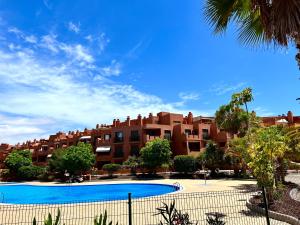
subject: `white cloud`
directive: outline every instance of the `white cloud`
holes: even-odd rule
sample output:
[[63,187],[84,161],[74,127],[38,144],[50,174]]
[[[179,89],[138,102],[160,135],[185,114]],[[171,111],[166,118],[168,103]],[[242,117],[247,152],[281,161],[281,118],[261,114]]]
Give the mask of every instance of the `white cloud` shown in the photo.
[[[35,45],[43,48],[23,48],[20,43],[11,43],[10,49],[0,49],[0,97],[1,101],[0,108],[0,119],[1,123],[0,134],[0,142],[6,142],[15,143],[22,140],[43,137],[60,130],[66,131],[70,129],[89,127],[93,127],[98,123],[105,123],[110,124],[114,117],[124,118],[128,115],[135,118],[140,113],[147,116],[149,112],[169,111],[187,114],[188,110],[183,109],[185,104],[169,103],[156,96],[139,91],[130,85],[116,83],[111,80],[109,76],[117,76],[121,74],[121,64],[114,59],[109,66],[96,65],[94,58],[87,47],[80,44],[70,44],[59,42],[54,34],[49,34],[37,39],[38,43]],[[201,112],[194,110],[195,115],[207,115],[207,112]],[[197,98],[194,96],[182,95],[183,98]],[[91,66],[80,66],[81,62],[87,63]],[[6,116],[18,113],[18,117],[12,117]],[[54,54],[49,56],[49,50]]]
[[215,85],[209,90],[217,95],[223,95],[228,93],[232,93],[236,91],[241,89],[241,88],[245,87],[246,83],[244,82],[240,82],[240,83],[233,85],[231,85],[223,83]]
[[102,67],[100,70],[100,74],[104,76],[119,76],[121,73],[121,64],[115,60],[112,60],[111,64],[108,66]]
[[37,38],[33,35],[28,35],[30,36],[25,36],[24,38],[26,42],[33,43],[31,44],[37,43]]
[[87,49],[80,44],[72,45],[62,44],[58,47],[70,56],[74,58],[75,60],[80,61],[84,61],[88,63],[90,63],[94,62],[94,59],[92,55],[90,54],[89,53]]
[[44,119],[30,118],[29,118],[22,116],[10,116],[4,115],[0,113],[0,143],[2,140],[8,143],[14,144],[18,142],[23,142],[29,139],[34,139],[38,137],[45,137],[49,130],[52,124],[52,121]]
[[68,23],[68,29],[73,32],[78,33],[80,32],[80,23],[76,24],[71,21]]
[[274,116],[275,114],[271,112],[267,109],[262,107],[255,107],[253,110],[256,112],[257,116]]
[[91,43],[97,42],[96,43],[96,44],[99,48],[100,53],[103,52],[106,47],[110,41],[109,37],[108,39],[105,33],[103,31],[100,35],[94,36],[90,34],[86,36],[85,35],[85,39]]
[[198,93],[188,92],[180,92],[179,94],[179,98],[184,101],[191,100],[199,100],[200,96]]

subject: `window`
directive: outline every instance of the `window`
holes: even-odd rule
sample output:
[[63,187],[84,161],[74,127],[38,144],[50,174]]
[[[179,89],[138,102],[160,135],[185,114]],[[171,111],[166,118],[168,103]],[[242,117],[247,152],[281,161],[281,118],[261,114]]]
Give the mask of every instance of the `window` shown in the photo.
[[140,154],[140,149],[138,145],[133,145],[131,146],[130,155],[135,156],[139,156]]
[[202,129],[202,135],[203,139],[209,139],[209,133],[208,129]]
[[171,135],[171,131],[169,130],[165,130],[164,133],[164,138],[168,140],[171,140],[172,136]]
[[56,149],[57,149],[61,146],[59,144],[56,144]]
[[109,141],[111,136],[109,135],[111,134],[105,134],[104,136],[104,140]]
[[123,132],[115,132],[115,142],[123,142]]
[[189,129],[185,129],[185,134],[187,135],[191,135],[191,130]]
[[139,135],[139,134],[138,130],[132,130],[131,133],[130,140],[133,141],[139,141],[140,140]]
[[116,158],[120,158],[124,156],[123,147],[121,146],[117,147],[115,149],[114,157]]
[[190,151],[200,151],[200,142],[189,142],[188,145]]
[[194,135],[198,135],[199,133],[198,129],[194,129],[192,133]]
[[48,146],[42,146],[42,151],[47,151],[48,150]]

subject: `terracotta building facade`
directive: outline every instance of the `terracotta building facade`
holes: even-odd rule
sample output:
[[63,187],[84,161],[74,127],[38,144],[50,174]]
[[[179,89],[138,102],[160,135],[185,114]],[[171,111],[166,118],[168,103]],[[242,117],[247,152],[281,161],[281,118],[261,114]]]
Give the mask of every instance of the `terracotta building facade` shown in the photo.
[[[96,155],[97,167],[100,168],[105,164],[110,163],[121,163],[127,160],[129,156],[138,155],[141,148],[148,142],[158,138],[163,138],[169,140],[172,148],[173,156],[180,155],[198,155],[200,151],[204,149],[208,140],[212,140],[217,143],[220,147],[225,147],[231,136],[224,131],[218,129],[216,125],[213,117],[194,117],[191,112],[186,116],[180,114],[165,112],[161,112],[156,115],[150,113],[147,118],[140,115],[133,119],[129,117],[122,122],[118,119],[114,119],[111,125],[97,124],[95,128],[90,130],[86,129],[83,131],[69,131],[68,133],[58,132],[57,134],[51,135],[46,139],[35,140],[13,146],[6,144],[0,144],[0,166],[3,166],[3,162],[5,158],[12,150],[17,149],[17,150],[28,149],[32,152],[32,157],[35,164],[40,165],[45,165],[55,149],[66,148],[70,146],[75,145],[79,142],[83,142],[91,144]],[[282,115],[274,117],[261,117],[262,125],[269,126],[279,124],[286,124],[290,126],[300,126],[300,116],[295,117],[290,110],[287,115]]]

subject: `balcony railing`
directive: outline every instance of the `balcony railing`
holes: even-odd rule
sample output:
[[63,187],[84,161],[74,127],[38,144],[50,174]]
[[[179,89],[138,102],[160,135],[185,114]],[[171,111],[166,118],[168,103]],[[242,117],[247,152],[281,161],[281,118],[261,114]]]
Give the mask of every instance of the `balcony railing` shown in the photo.
[[184,134],[183,135],[185,138],[185,140],[200,140],[200,136],[199,135],[195,135],[191,134],[192,135]]
[[157,136],[145,135],[144,139],[146,142],[149,141],[155,140],[156,138],[160,138],[160,136]]

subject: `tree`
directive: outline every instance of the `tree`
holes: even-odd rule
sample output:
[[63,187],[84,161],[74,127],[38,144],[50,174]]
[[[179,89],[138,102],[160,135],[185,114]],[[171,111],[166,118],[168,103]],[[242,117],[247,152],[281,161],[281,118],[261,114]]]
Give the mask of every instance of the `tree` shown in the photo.
[[6,158],[4,162],[6,167],[7,167],[12,174],[17,175],[18,172],[21,167],[26,166],[30,166],[32,165],[32,161],[31,154],[29,150],[16,150],[12,152],[6,157]]
[[143,166],[150,170],[151,174],[153,172],[155,173],[157,168],[162,166],[169,165],[170,163],[172,153],[169,141],[165,139],[161,139],[157,138],[154,140],[146,143],[146,146],[141,149],[141,157]]
[[237,108],[233,108],[231,104],[227,104],[229,105],[223,105],[216,111],[215,116],[215,120],[218,127],[233,135],[236,134],[243,133],[244,135],[246,128],[247,130],[247,125],[248,117],[246,112],[242,109]]
[[249,160],[248,165],[252,171],[254,176],[257,178],[258,186],[263,186],[273,190],[277,183],[276,180],[276,170],[285,154],[288,151],[287,138],[284,134],[281,127],[276,126],[261,128],[250,134],[250,143],[247,150],[249,155]]
[[27,165],[29,166],[24,166],[20,167],[17,173],[18,177],[23,180],[33,180],[37,178],[42,174],[45,172],[45,168],[39,166],[31,165]]
[[198,160],[199,160],[201,164],[208,168],[211,172],[212,175],[215,175],[216,169],[217,168],[224,162],[224,151],[219,148],[214,142],[210,141],[209,141],[206,146],[205,151],[198,156]]
[[102,169],[108,173],[109,177],[112,177],[114,173],[118,171],[121,167],[121,165],[113,163],[109,163],[111,164],[107,164],[103,165]]
[[178,155],[174,157],[174,168],[176,172],[178,172],[186,174],[190,172],[195,172],[197,168],[196,167],[196,161],[194,157],[193,156],[185,155]]
[[[254,113],[249,114],[248,105],[246,104],[253,100],[252,92],[252,88],[246,88],[240,92],[233,94],[229,103],[220,107],[216,112],[216,119],[217,126],[232,134],[237,134],[240,136],[244,136],[248,130],[251,124],[249,120],[253,119]],[[245,105],[245,110],[240,107]]]
[[90,170],[95,163],[95,156],[92,150],[92,146],[89,144],[87,144],[79,142],[77,146],[71,146],[66,149],[62,150],[57,150],[53,155],[49,163],[49,167],[54,171],[59,173],[62,174],[67,171],[71,176],[78,174],[80,174]]
[[300,1],[296,0],[275,0],[271,1],[267,0],[207,0],[204,13],[207,20],[214,29],[214,33],[223,33],[227,28],[229,23],[235,22],[239,33],[238,37],[244,44],[273,44],[283,46],[287,46],[291,40],[295,42],[298,53],[296,57],[299,67],[300,65]]

